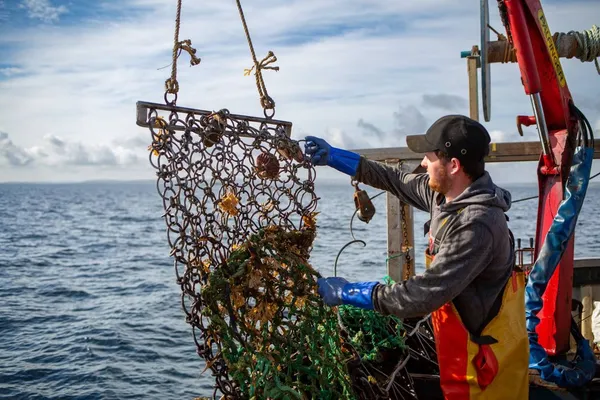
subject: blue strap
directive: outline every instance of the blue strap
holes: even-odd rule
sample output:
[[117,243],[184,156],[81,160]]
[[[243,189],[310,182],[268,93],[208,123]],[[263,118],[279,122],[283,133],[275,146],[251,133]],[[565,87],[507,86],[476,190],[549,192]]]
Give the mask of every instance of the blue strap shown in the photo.
[[577,360],[569,366],[559,366],[552,363],[548,358],[546,351],[538,342],[538,336],[536,328],[540,321],[537,315],[543,306],[542,297],[550,280],[554,273],[558,264],[575,229],[578,216],[584,200],[588,185],[593,157],[593,148],[584,148],[578,147],[575,152],[565,191],[565,198],[560,205],[558,211],[548,232],[538,257],[530,273],[525,291],[526,324],[528,332],[530,345],[530,368],[538,370],[542,379],[564,387],[572,386],[577,387],[583,386],[593,378],[595,373],[595,357],[587,342],[577,331],[576,326],[572,321],[571,331],[577,341]]

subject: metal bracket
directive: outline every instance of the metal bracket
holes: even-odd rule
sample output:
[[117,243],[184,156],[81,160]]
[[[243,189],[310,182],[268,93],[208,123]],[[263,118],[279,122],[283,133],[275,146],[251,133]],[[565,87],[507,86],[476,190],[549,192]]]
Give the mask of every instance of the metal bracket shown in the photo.
[[535,116],[523,116],[521,115],[516,117],[516,123],[518,132],[520,136],[524,136],[523,135],[522,125],[528,127],[536,124],[536,120]]
[[[198,133],[204,131],[201,127],[183,123],[190,118],[197,120],[216,114],[212,111],[160,104],[156,103],[138,101],[136,104],[136,123],[138,126],[148,128],[159,112],[167,113],[167,122],[169,114],[179,114],[178,124],[170,124],[165,126],[164,129],[179,131],[188,131]],[[248,134],[243,136],[256,136],[255,133],[261,131],[263,127],[271,127],[276,126],[275,131],[284,133],[287,137],[291,136],[292,123],[287,121],[278,120],[252,116],[232,114],[227,113],[227,119],[231,121],[228,125],[232,124],[237,127],[244,123],[248,128]],[[259,124],[259,128],[252,128],[251,123]],[[238,128],[235,133],[240,134]],[[226,132],[230,131],[229,126]],[[186,118],[182,118],[185,114]]]

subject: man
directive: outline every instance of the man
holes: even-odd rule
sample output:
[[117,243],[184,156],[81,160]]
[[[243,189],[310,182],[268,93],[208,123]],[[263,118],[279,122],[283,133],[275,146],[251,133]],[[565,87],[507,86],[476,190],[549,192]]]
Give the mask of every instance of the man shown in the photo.
[[485,169],[484,158],[489,152],[490,137],[485,128],[476,121],[461,115],[449,115],[439,119],[422,135],[407,136],[407,145],[413,152],[426,154],[420,164],[428,172],[421,174],[412,174],[366,159],[355,153],[332,147],[322,139],[308,136],[304,152],[314,165],[328,165],[368,185],[390,192],[404,202],[429,213],[429,245],[426,251],[426,269],[423,274],[395,284],[385,285],[378,282],[349,282],[342,278],[320,278],[318,292],[329,306],[346,304],[406,318],[432,314],[442,390],[446,399],[528,399],[528,364],[529,350],[524,307],[524,274],[516,270],[514,249],[505,214],[510,207],[511,195],[494,184]]

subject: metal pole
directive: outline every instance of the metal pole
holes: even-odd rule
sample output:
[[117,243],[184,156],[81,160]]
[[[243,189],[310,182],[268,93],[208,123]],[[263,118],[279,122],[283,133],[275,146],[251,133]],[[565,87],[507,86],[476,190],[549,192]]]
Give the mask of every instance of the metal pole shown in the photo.
[[541,141],[542,151],[544,155],[552,155],[549,141],[548,130],[545,119],[544,111],[541,102],[541,98],[539,93],[534,93],[530,95],[531,101],[538,128],[538,133]]

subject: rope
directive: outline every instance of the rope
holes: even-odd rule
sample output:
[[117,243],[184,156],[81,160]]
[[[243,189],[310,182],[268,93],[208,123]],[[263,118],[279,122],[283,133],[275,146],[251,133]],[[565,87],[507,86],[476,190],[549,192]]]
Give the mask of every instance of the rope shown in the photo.
[[182,1],[178,0],[177,7],[175,28],[174,37],[174,41],[172,57],[172,63],[171,76],[165,83],[165,88],[168,93],[176,94],[180,88],[176,79],[177,71],[177,65],[176,61],[178,57],[178,51],[180,24],[181,11]]
[[502,58],[501,63],[507,63],[516,61],[515,49],[506,36],[495,29],[489,24],[486,26],[497,35],[497,41],[506,41]]
[[[536,199],[540,196],[535,195],[537,196],[533,196],[519,199],[511,202],[512,204],[524,201],[535,199]],[[590,177],[589,180],[590,181],[600,175],[600,172]]]
[[518,203],[524,201],[530,200],[532,199],[536,199],[540,196],[535,195],[537,196],[533,196],[520,199],[513,201],[512,200],[512,204]]
[[[179,85],[177,79],[177,60],[183,49],[185,51],[190,55],[191,59],[190,63],[193,66],[198,64],[202,61],[195,55],[196,51],[191,45],[191,40],[187,39],[179,42],[179,38],[181,15],[181,10],[182,0],[178,0],[177,5],[176,20],[175,27],[171,69],[171,77],[165,81],[165,100],[167,94],[173,94],[176,96],[179,90]],[[171,103],[174,104],[175,100]]]
[[598,74],[600,74],[600,66],[597,58],[600,57],[600,28],[594,24],[591,29],[585,30],[582,32],[574,31],[570,31],[567,33],[558,33],[558,39],[566,35],[570,35],[574,36],[578,44],[579,51],[576,57],[582,62],[589,62],[594,61]]
[[334,264],[334,276],[338,277],[337,276],[337,266],[339,258],[342,252],[350,245],[354,243],[360,243],[364,246],[362,247],[366,247],[366,242],[365,242],[361,240],[352,240],[344,245],[339,251],[336,257]]
[[[279,71],[279,67],[275,66],[268,66],[278,60],[272,51],[269,51],[266,57],[259,62],[256,57],[256,54],[253,45],[240,0],[236,0],[237,5],[243,27],[249,46],[254,65],[249,69],[244,69],[244,75],[247,76],[254,70],[257,88],[259,93],[261,106],[262,106],[265,112],[265,116],[269,118],[274,115],[275,102],[268,94],[264,80],[262,76],[262,69],[269,69]],[[266,110],[273,110],[272,114],[267,115]]]

